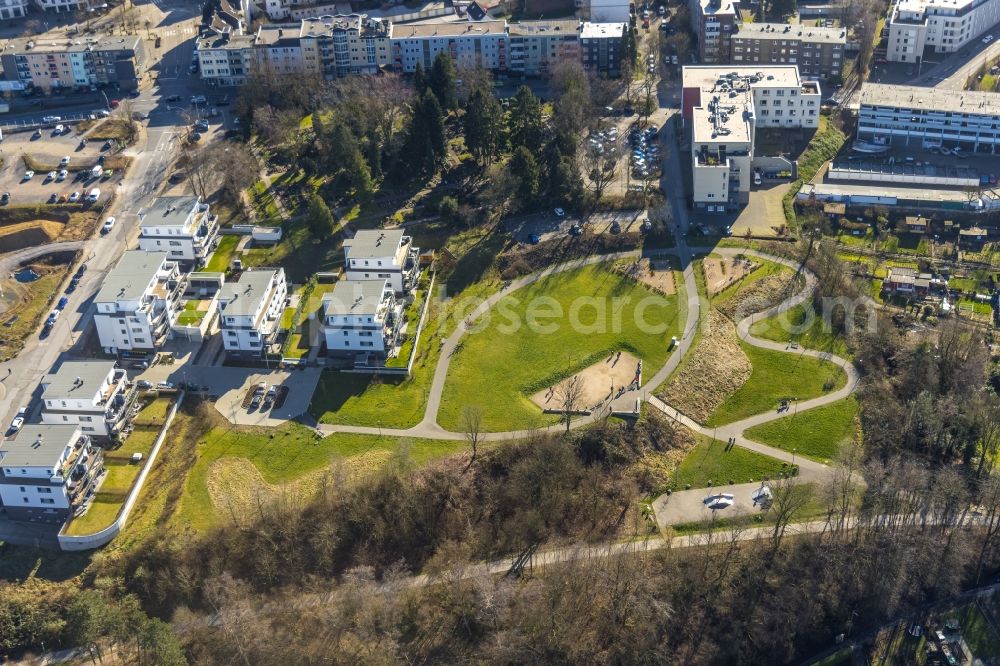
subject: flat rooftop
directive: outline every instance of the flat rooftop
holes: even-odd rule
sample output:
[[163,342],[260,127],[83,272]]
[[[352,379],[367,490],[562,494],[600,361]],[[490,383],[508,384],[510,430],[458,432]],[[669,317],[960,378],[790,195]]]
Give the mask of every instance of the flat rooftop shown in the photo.
[[846,44],[847,38],[846,30],[842,28],[829,28],[810,26],[799,24],[795,25],[776,23],[743,23],[738,25],[738,31],[732,34],[733,39],[800,40],[813,43]]
[[107,274],[101,288],[95,298],[95,302],[136,301],[141,299],[163,265],[168,259],[168,252],[148,252],[141,250],[132,250],[124,253],[115,267]]
[[931,8],[937,8],[946,9],[950,11],[958,11],[970,5],[975,4],[976,0],[899,0],[898,5],[899,10],[903,12],[913,12],[918,13],[925,12]]
[[299,36],[300,24],[270,24],[260,26],[255,36],[254,44],[260,46],[276,46],[299,47]]
[[264,298],[269,295],[269,286],[278,269],[259,269],[257,270],[247,270],[241,274],[238,281],[226,283],[219,292],[219,302],[225,304],[224,315],[229,316],[250,316],[255,314]]
[[698,4],[702,14],[719,16],[722,15],[737,15],[737,3],[730,0],[699,0]]
[[855,184],[823,182],[805,184],[802,191],[806,193],[813,192],[817,194],[851,197],[857,196],[874,197],[884,197],[913,200],[968,203],[968,197],[965,191],[961,189],[930,188],[925,186],[906,187],[898,185],[892,185],[877,183],[859,183]]
[[236,50],[252,48],[255,40],[255,35],[235,35],[231,33],[225,33],[223,34],[214,34],[201,38],[197,42],[198,51],[211,50],[229,49]]
[[750,92],[745,92],[734,98],[723,96],[716,107],[712,101],[711,96],[702,99],[702,106],[692,109],[692,140],[696,143],[709,143],[713,142],[724,144],[750,143],[751,139],[751,130],[744,113],[753,108],[752,99]]
[[682,83],[684,88],[696,87],[706,91],[714,91],[720,80],[726,79],[734,73],[738,74],[737,78],[752,88],[775,87],[793,88],[801,86],[802,82],[798,69],[795,65],[781,65],[773,66],[761,65],[747,66],[725,65],[710,65],[708,66],[684,66],[682,72]]
[[142,38],[138,36],[118,36],[86,37],[78,36],[73,39],[68,38],[50,39],[34,37],[30,38],[19,38],[8,40],[5,45],[5,49],[19,54],[28,54],[37,52],[50,53],[96,51],[120,51],[135,50],[138,43]]
[[371,18],[363,14],[335,14],[303,19],[301,24],[299,33],[300,37],[320,37],[330,35],[335,31],[355,31],[362,36],[389,36],[391,23],[377,18]]
[[1000,94],[996,93],[973,91],[960,91],[912,86],[869,83],[863,83],[860,101],[861,106],[876,106],[946,112],[987,115],[1000,115]]
[[386,279],[378,280],[342,280],[336,283],[333,290],[323,296],[323,309],[324,315],[348,315],[359,316],[376,314],[382,301],[384,292],[391,289]]
[[183,227],[188,220],[192,211],[199,202],[199,197],[191,195],[173,196],[157,197],[142,215],[142,220],[140,226],[172,226]]
[[108,376],[115,369],[115,362],[111,360],[105,361],[65,361],[56,372],[48,375],[44,378],[42,383],[46,385],[42,394],[42,399],[65,399],[90,398],[94,396]]
[[0,467],[40,467],[49,468],[57,465],[67,447],[73,444],[79,435],[79,425],[28,424],[11,437],[0,439]]
[[506,21],[500,20],[491,21],[417,24],[393,24],[393,39],[418,39],[438,37],[481,36],[491,34],[500,36],[505,34]]
[[611,22],[601,23],[584,22],[581,27],[580,36],[581,39],[595,39],[618,38],[624,37],[623,36],[628,24]]
[[511,36],[539,37],[552,36],[575,36],[581,28],[581,23],[573,18],[564,20],[534,21],[525,21],[509,24],[508,29]]
[[347,256],[352,259],[365,259],[378,258],[395,255],[396,251],[401,243],[405,232],[401,229],[393,229],[389,230],[359,230],[353,239],[347,240],[343,243]]

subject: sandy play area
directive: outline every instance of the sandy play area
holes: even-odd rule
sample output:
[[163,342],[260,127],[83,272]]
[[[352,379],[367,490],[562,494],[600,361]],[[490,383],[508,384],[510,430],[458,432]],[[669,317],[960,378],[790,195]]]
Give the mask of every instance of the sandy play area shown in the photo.
[[[626,387],[635,379],[640,362],[638,358],[627,352],[617,352],[578,373],[583,382],[583,389],[578,410],[589,410],[608,398],[618,394],[620,388]],[[561,399],[558,385],[531,395],[531,400],[542,408],[557,410],[561,409]]]
[[710,295],[715,295],[740,280],[753,271],[756,265],[748,259],[730,258],[720,258],[708,257],[703,260],[703,267],[707,289]]
[[617,263],[615,268],[618,272],[644,284],[656,291],[665,295],[672,295],[676,293],[674,274],[669,261],[663,260],[651,260],[647,258],[643,258],[634,261],[622,262]]

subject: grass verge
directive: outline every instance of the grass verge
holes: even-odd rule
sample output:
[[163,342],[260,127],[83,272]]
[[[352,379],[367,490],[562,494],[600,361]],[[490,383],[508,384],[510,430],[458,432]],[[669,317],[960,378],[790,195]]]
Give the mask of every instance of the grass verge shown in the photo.
[[744,483],[759,481],[765,478],[777,478],[789,469],[788,464],[765,455],[736,446],[728,447],[726,443],[701,435],[697,435],[698,443],[686,456],[673,474],[671,488],[676,491],[684,490],[689,487],[693,489]]
[[745,433],[746,437],[757,442],[799,454],[821,462],[828,462],[834,458],[839,447],[853,441],[858,431],[857,415],[859,406],[856,398],[852,396],[831,404],[788,416],[774,421],[750,428]]

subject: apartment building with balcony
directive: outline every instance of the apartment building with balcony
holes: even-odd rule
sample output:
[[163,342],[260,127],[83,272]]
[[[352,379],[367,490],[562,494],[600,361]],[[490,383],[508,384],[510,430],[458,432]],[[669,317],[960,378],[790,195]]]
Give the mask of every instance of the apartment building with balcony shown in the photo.
[[543,21],[527,21],[509,24],[508,29],[509,53],[508,70],[531,76],[546,76],[553,65],[564,60],[581,61],[580,22],[574,19]]
[[598,23],[584,22],[580,30],[580,47],[584,68],[611,77],[618,77],[620,73],[620,67],[625,31],[629,29],[629,23]]
[[96,439],[115,439],[126,423],[135,399],[134,386],[129,382],[124,369],[116,367],[115,362],[110,360],[91,361],[64,361],[57,371],[46,376],[41,380],[42,394],[42,423],[57,425],[76,424],[84,434]]
[[799,25],[764,23],[744,23],[736,25],[736,30],[731,37],[731,62],[741,66],[754,64],[773,65],[793,64],[797,66],[801,75],[813,79],[827,79],[841,76],[848,34],[844,28],[827,28]]
[[172,261],[167,252],[149,252],[142,250],[132,250],[124,253],[116,265],[108,274],[94,300],[95,308],[94,321],[102,349],[109,354],[147,353],[158,349],[166,339],[178,313],[178,302],[185,290],[185,278],[176,261]]
[[746,204],[752,183],[755,156],[755,132],[758,127],[785,128],[818,128],[821,93],[818,82],[801,80],[796,66],[725,67],[697,66],[683,68],[682,113],[686,128],[690,128],[694,207],[712,212],[721,212]]
[[734,0],[690,0],[689,6],[693,32],[696,34],[699,61],[704,64],[719,63],[729,63],[731,58],[731,37],[736,28],[738,5]]
[[246,83],[251,73],[256,59],[255,42],[255,35],[238,34],[231,32],[212,33],[198,39],[196,52],[198,57],[200,75],[203,80],[213,85],[226,86],[238,86]]
[[388,279],[371,280],[343,280],[337,283],[332,291],[324,295],[322,307],[322,329],[329,355],[371,354],[384,357],[392,353],[397,341],[402,323],[402,305],[396,300],[394,290]]
[[895,62],[919,63],[928,48],[933,53],[954,53],[1000,22],[1000,0],[897,0],[890,8],[888,22],[887,60]]
[[219,225],[217,216],[211,214],[209,204],[201,202],[199,197],[191,195],[157,197],[146,210],[139,215],[140,221],[139,248],[151,252],[166,252],[171,260],[182,262],[187,268],[200,266],[207,262],[218,241]]
[[0,21],[5,20],[22,18],[27,15],[29,6],[29,0],[0,0]]
[[359,230],[353,239],[344,241],[345,265],[345,274],[347,279],[356,281],[369,280],[388,280],[395,292],[401,295],[407,293],[415,286],[419,273],[419,248],[414,247],[410,236],[405,235],[402,229],[390,230]]
[[862,141],[878,145],[899,145],[923,148],[957,148],[969,153],[1000,154],[1000,94],[975,91],[960,91],[897,85],[866,83],[862,86],[856,138]]
[[0,439],[0,507],[7,519],[58,525],[65,523],[82,504],[91,490],[95,490],[103,467],[103,450],[92,443],[90,437],[82,433],[79,425],[30,424],[12,436]]
[[301,41],[299,37],[300,24],[267,24],[259,27],[254,37],[254,62],[252,66],[266,72],[275,77],[305,73],[321,73],[321,64],[317,61],[307,62],[303,59]]
[[301,23],[299,35],[303,59],[306,64],[317,63],[324,76],[329,79],[351,75],[375,74],[382,68],[391,64],[390,38],[392,26],[390,22],[357,14],[338,15],[305,19]]
[[287,295],[287,284],[283,268],[260,268],[244,271],[236,282],[227,282],[218,294],[219,325],[227,356],[257,358],[261,357],[275,340],[278,330]]
[[485,21],[448,22],[436,21],[432,23],[393,25],[391,37],[391,63],[396,70],[407,73],[414,72],[418,63],[426,71],[430,70],[438,53],[447,53],[451,57],[457,69],[481,67],[492,70],[506,70],[508,66],[508,51],[506,22],[502,20],[483,20]]
[[0,57],[4,80],[17,81],[28,87],[35,87],[46,90],[109,85],[117,85],[123,90],[135,90],[146,71],[146,58],[144,42],[141,36],[106,36],[68,39],[21,38],[10,40]]

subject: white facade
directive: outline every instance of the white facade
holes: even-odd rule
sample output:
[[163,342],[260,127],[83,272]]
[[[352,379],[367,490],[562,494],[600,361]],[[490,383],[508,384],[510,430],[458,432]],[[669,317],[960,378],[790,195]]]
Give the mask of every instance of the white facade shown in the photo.
[[507,68],[507,37],[505,21],[462,22],[438,22],[423,24],[392,25],[391,38],[391,57],[395,69],[408,73],[413,73],[419,63],[425,72],[430,70],[437,55],[443,52],[451,56],[456,68],[461,69],[480,67],[493,70]]
[[323,298],[323,319],[322,328],[329,354],[352,353],[370,353],[386,355],[394,348],[401,322],[401,307],[395,298],[393,289],[389,281],[384,279],[358,281],[342,280]]
[[125,370],[115,367],[114,361],[65,361],[56,372],[42,379],[42,423],[57,425],[72,424],[78,425],[83,433],[95,437],[110,437],[116,435],[126,418],[135,393],[128,384]]
[[149,252],[166,252],[171,260],[181,261],[198,266],[205,263],[217,243],[219,226],[216,216],[211,216],[208,203],[201,203],[199,198],[194,196],[157,197],[146,211],[140,214],[139,248]]
[[344,242],[346,276],[348,280],[388,280],[396,293],[402,294],[410,291],[415,284],[418,272],[418,249],[412,246],[411,237],[404,235],[402,230],[361,230],[350,240]]
[[26,16],[28,9],[28,0],[0,0],[0,20],[4,20],[20,18]]
[[82,435],[78,426],[34,424],[24,426],[15,436],[0,440],[0,501],[9,519],[56,524],[62,524],[94,484],[101,470],[103,457],[101,449],[92,445],[88,436]]
[[758,127],[787,128],[818,128],[821,94],[819,84],[813,81],[801,81],[796,66],[758,66],[738,68],[731,66],[684,67],[683,74],[682,114],[691,131],[691,150],[693,181],[693,202],[695,207],[719,213],[747,202],[754,177],[755,133]]
[[220,328],[225,350],[230,354],[260,356],[274,340],[278,330],[287,295],[287,284],[283,268],[246,270],[236,282],[227,283],[219,293],[218,300]]
[[952,53],[959,50],[972,40],[978,38],[1000,20],[1000,0],[898,0],[890,10],[887,56],[888,61],[918,63],[922,58],[926,47],[937,53]]
[[88,3],[77,0],[35,0],[35,4],[44,11],[51,11],[57,13],[75,11],[80,8],[88,6]]
[[167,253],[133,250],[124,253],[115,268],[110,271],[95,299],[95,324],[102,348],[106,353],[113,354],[135,350],[150,351],[158,348],[164,342],[172,324],[176,321],[178,300],[184,291],[182,275],[176,262],[169,260]]

